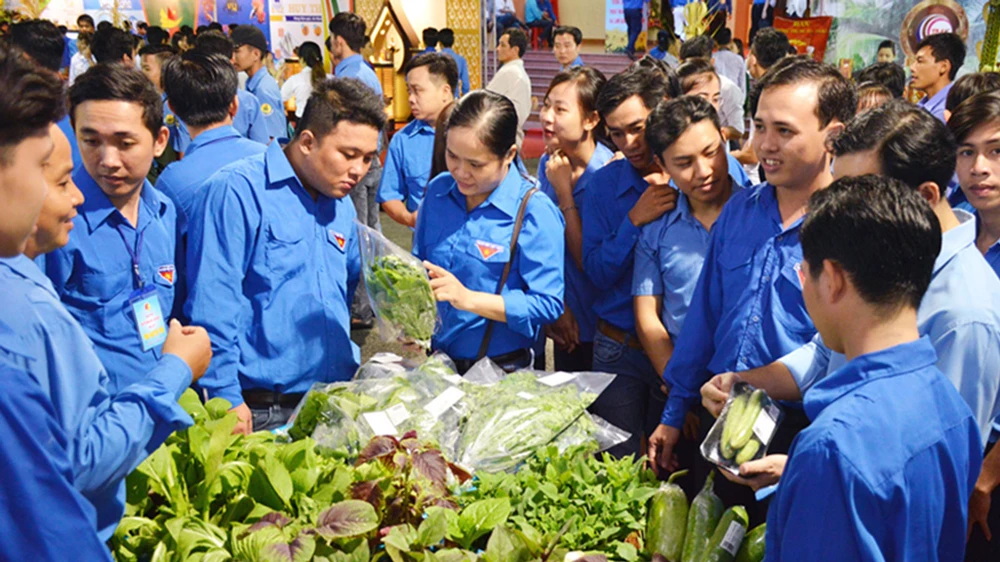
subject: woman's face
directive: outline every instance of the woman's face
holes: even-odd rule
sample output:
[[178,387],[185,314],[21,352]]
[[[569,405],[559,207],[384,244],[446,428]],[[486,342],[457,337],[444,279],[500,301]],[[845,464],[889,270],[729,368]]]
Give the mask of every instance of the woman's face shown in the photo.
[[543,138],[546,148],[550,151],[580,142],[595,128],[599,119],[595,111],[590,115],[584,115],[579,100],[577,83],[571,81],[561,83],[552,88],[544,100],[540,113],[540,120],[543,127]]
[[501,158],[492,153],[480,140],[475,130],[471,127],[452,127],[447,131],[446,152],[446,162],[449,171],[456,182],[460,192],[467,197],[488,194],[494,190],[504,179],[517,149],[513,145],[507,155]]

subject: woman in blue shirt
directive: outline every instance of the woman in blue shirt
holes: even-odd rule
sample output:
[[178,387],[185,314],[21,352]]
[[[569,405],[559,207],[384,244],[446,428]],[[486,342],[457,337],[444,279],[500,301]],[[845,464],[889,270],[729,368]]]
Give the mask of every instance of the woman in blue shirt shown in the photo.
[[601,119],[596,107],[597,96],[607,80],[599,70],[583,66],[570,68],[556,75],[549,86],[540,113],[546,152],[539,161],[538,174],[540,190],[557,203],[566,225],[565,244],[566,309],[556,322],[546,326],[546,333],[555,343],[555,369],[568,371],[590,371],[593,360],[593,342],[597,319],[593,306],[596,289],[582,270],[582,224],[580,209],[589,177],[613,157],[613,151],[596,141]]
[[[515,165],[517,117],[513,104],[506,97],[487,91],[475,91],[460,99],[447,123],[445,153],[448,170],[430,182],[419,214],[413,244],[413,254],[425,261],[438,306],[441,325],[432,342],[432,347],[451,356],[463,373],[481,356],[488,356],[506,370],[522,369],[532,363],[531,347],[541,327],[556,320],[563,311],[564,222],[559,211],[549,198],[538,193],[528,199],[521,229],[514,248],[510,248],[522,203],[535,186],[533,179],[522,176]],[[497,290],[509,261],[509,277]]]

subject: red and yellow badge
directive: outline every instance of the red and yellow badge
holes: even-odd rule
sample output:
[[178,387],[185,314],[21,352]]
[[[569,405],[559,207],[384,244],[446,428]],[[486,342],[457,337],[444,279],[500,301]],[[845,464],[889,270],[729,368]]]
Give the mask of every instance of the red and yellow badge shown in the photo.
[[342,234],[338,232],[331,231],[331,235],[332,234],[336,243],[341,250],[344,250],[346,243],[346,237]]
[[273,111],[273,109],[271,105],[266,103],[262,103],[261,106],[261,111],[265,116],[269,116]]
[[175,274],[175,265],[166,265],[158,267],[158,275],[164,280],[173,286]]
[[503,251],[505,247],[494,243],[478,240],[475,243],[477,249],[484,260],[487,260]]

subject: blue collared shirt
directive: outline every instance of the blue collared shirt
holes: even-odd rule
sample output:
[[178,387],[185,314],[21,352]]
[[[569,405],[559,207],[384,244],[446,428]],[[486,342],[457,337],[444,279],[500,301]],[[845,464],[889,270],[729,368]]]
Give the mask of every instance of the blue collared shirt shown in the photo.
[[194,209],[204,202],[204,187],[211,176],[223,166],[246,157],[266,152],[266,145],[243,138],[230,124],[205,131],[196,137],[188,146],[184,158],[168,165],[159,176],[155,187],[170,198],[176,204],[180,234],[187,234],[187,218],[194,214]]
[[[109,392],[110,377],[95,352],[94,346],[79,323],[61,303],[51,283],[32,261],[23,256],[0,259],[0,308],[11,331],[0,330],[0,360],[28,372],[52,401],[56,417],[69,439],[67,450],[73,469],[76,487],[95,508],[98,533],[102,542],[110,538],[124,513],[125,501],[125,478],[174,431],[190,426],[193,421],[176,402],[191,382],[192,374],[186,363],[175,355],[166,355],[133,384],[114,393]],[[70,238],[78,236],[79,227]]]
[[946,86],[932,97],[926,96],[917,103],[918,106],[924,108],[944,123],[945,121],[944,112],[946,108],[947,97],[952,87],[953,82]]
[[5,537],[0,546],[0,560],[58,560],[70,557],[77,560],[111,561],[108,549],[97,536],[94,508],[73,486],[73,468],[68,455],[68,437],[56,418],[53,405],[38,383],[27,373],[0,363],[0,374],[4,387],[0,397],[0,479],[0,536]]
[[648,1],[649,0],[623,0],[622,5],[624,10],[636,9],[641,10]]
[[[588,275],[578,267],[569,251],[565,251],[565,305],[573,314],[578,326],[580,342],[592,342],[596,328],[597,316],[593,306],[598,294]],[[598,143],[585,171],[581,174],[573,188],[574,203],[579,209],[583,207],[587,182],[592,175],[613,158],[613,152],[602,144]],[[545,174],[545,168],[549,158],[548,154],[544,154],[538,164],[538,176],[539,188],[554,202],[558,201],[555,190]]]
[[188,252],[190,295],[184,310],[194,324],[206,327],[212,340],[214,356],[207,374],[198,382],[212,397],[221,396],[236,405],[243,403],[241,390],[264,389],[284,393],[305,393],[313,383],[350,380],[359,365],[359,348],[350,340],[349,307],[360,275],[360,255],[354,223],[357,214],[349,198],[333,199],[320,194],[315,201],[306,191],[277,142],[269,144],[266,152],[233,163],[216,173],[205,186],[205,202],[189,221]]
[[456,97],[459,97],[471,91],[471,86],[468,65],[466,59],[451,48],[443,48],[441,52],[449,56],[455,61],[458,68],[460,82],[461,84],[461,92],[455,92]]
[[[989,247],[984,255],[987,262],[999,278],[1000,276],[1000,240],[997,240]],[[976,220],[976,234],[978,238],[981,219],[977,213],[974,213]]]
[[[237,90],[238,107],[237,112],[233,119],[232,126],[241,136],[265,145],[270,142],[270,136],[267,129],[268,125],[262,112],[260,102],[255,95],[245,90]],[[176,123],[170,130],[175,150],[186,156],[192,139],[185,123],[174,115]],[[164,105],[165,116],[169,109],[165,100]]]
[[82,158],[80,153],[76,136],[68,114],[56,123],[57,125],[66,136],[70,145],[74,170],[82,168]]
[[366,63],[360,54],[354,54],[344,59],[336,65],[334,72],[335,76],[339,78],[354,78],[359,80],[374,90],[380,98],[383,97],[383,90],[378,78],[371,67]]
[[255,95],[260,102],[260,107],[267,126],[268,136],[283,142],[288,138],[288,131],[286,118],[280,90],[276,81],[265,68],[261,68],[251,77],[247,80],[246,90]]
[[[643,227],[639,242],[636,248],[633,282],[633,296],[663,296],[661,319],[670,337],[675,340],[681,331],[709,246],[710,234],[692,213],[688,197],[681,193],[675,209]],[[745,174],[741,176],[730,167],[733,195],[750,186]],[[737,161],[736,170],[743,171]]]
[[967,505],[982,463],[980,436],[972,412],[935,365],[934,347],[924,338],[856,358],[816,385],[805,397],[805,410],[812,423],[797,436],[768,513],[765,561],[923,560],[928,561],[961,560],[966,541]]
[[404,202],[408,211],[413,212],[419,208],[429,179],[433,157],[435,130],[433,126],[422,120],[414,120],[397,132],[389,143],[377,196],[378,203],[396,200]]
[[[917,322],[921,335],[928,337],[937,352],[937,367],[949,378],[975,414],[984,440],[989,436],[991,422],[1000,414],[1000,295],[1000,283],[975,246],[975,222],[967,213],[955,212],[965,223],[944,233],[941,251],[935,263],[933,278],[917,312]],[[818,335],[806,345],[779,359],[791,372],[803,394],[807,396],[819,381],[846,363],[846,358],[824,346]]]
[[169,140],[173,149],[177,152],[182,154],[187,145],[190,141],[190,136],[185,125],[173,112],[168,103],[166,94],[162,92],[161,97],[163,112],[163,125],[169,130]]
[[[449,270],[467,289],[495,295],[505,265],[510,259],[510,247],[515,221],[523,197],[535,182],[526,178],[512,165],[505,178],[483,203],[470,211],[466,209],[466,197],[460,193],[455,181],[449,173],[443,173],[432,180],[419,214],[413,244],[413,255]],[[508,280],[502,291],[507,322],[495,322],[487,355],[496,356],[532,347],[541,326],[554,322],[563,313],[564,271],[564,221],[558,209],[546,195],[536,193],[529,201]],[[432,347],[458,359],[474,359],[485,334],[487,319],[469,312],[461,311],[444,302],[438,302],[438,309],[441,325],[432,342]]]
[[563,70],[567,70],[570,68],[580,66],[584,66],[584,62],[579,54],[569,65],[562,67]]
[[178,312],[183,297],[178,290],[181,273],[177,263],[177,215],[173,203],[146,181],[142,188],[137,225],[133,226],[113,205],[84,167],[74,173],[73,180],[86,198],[73,221],[74,229],[67,245],[48,254],[45,261],[46,272],[65,306],[78,320],[93,342],[98,355],[110,374],[109,390],[112,394],[146,377],[162,356],[160,345],[145,353],[129,299],[137,288],[130,249],[135,250],[141,233],[142,244],[138,253],[140,274],[143,284],[155,286],[165,324]]
[[687,410],[700,400],[700,387],[714,373],[746,370],[768,364],[809,341],[816,332],[804,305],[797,269],[802,259],[798,235],[802,219],[783,229],[774,185],[763,183],[734,195],[728,202],[713,227],[709,250],[688,311],[683,330],[665,374],[665,379],[672,387],[661,421],[665,424],[680,428]]
[[663,60],[666,54],[666,51],[662,49],[658,46],[651,49],[648,53],[648,55],[654,58],[659,60]]

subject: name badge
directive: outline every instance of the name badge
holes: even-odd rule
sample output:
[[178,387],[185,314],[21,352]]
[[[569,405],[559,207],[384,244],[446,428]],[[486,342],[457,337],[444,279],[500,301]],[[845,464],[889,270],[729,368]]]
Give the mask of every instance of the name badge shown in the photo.
[[167,333],[161,306],[155,286],[148,285],[130,294],[128,301],[133,311],[138,333],[142,343],[143,351],[148,351],[157,346],[162,345],[165,341]]

